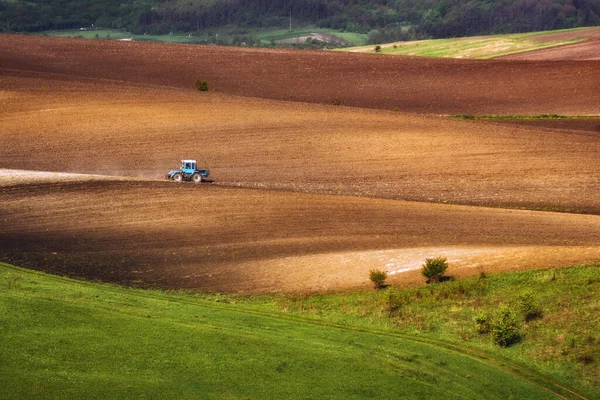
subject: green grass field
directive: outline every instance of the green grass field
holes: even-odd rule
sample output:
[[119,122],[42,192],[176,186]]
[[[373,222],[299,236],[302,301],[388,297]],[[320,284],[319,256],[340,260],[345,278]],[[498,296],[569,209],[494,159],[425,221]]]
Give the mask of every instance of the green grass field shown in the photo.
[[78,38],[112,40],[131,38],[135,40],[143,40],[164,42],[173,43],[196,43],[201,39],[205,39],[205,37],[190,36],[186,34],[160,35],[135,35],[129,32],[123,30],[105,29],[97,29],[93,30],[72,30],[48,31],[41,33],[48,36],[63,37]]
[[[105,29],[100,28],[93,30],[73,30],[51,31],[42,32],[43,35],[61,37],[96,39],[108,39],[115,40],[129,38],[136,40],[158,41],[161,42],[195,44],[208,39],[208,32],[189,34],[175,33],[171,35],[136,35],[123,30]],[[248,30],[247,34],[252,35],[259,39],[263,45],[269,45],[273,41],[306,36],[312,33],[328,33],[339,37],[357,45],[361,45],[365,43],[368,35],[364,34],[349,32],[344,32],[328,29],[320,29],[300,28],[302,29],[290,31],[286,29],[272,30],[258,30],[252,29]],[[212,33],[218,32],[221,37],[228,39],[234,36],[233,31],[224,28]]]
[[[574,40],[550,42],[543,42],[527,40],[532,37],[546,34],[580,30],[590,28],[576,28],[569,30],[563,30],[501,35],[459,38],[427,40],[380,44],[381,48],[380,54],[388,54],[416,56],[481,59],[486,59],[535,50],[580,42],[583,40]],[[374,45],[338,49],[342,51],[376,53]]]
[[368,34],[364,34],[352,32],[343,32],[330,29],[324,29],[320,28],[308,29],[303,28],[299,31],[294,30],[291,32],[288,30],[262,31],[257,33],[258,38],[265,43],[269,43],[273,41],[288,39],[299,37],[307,36],[313,33],[327,33],[341,38],[356,45],[363,45],[366,41],[368,37]]
[[[587,387],[600,398],[600,282],[600,264],[552,270],[541,270],[499,274],[479,279],[474,278],[414,288],[393,289],[382,292],[313,296],[303,299],[281,300],[281,308],[308,316],[321,316],[335,322],[367,326],[393,327],[394,331],[409,335],[418,335],[463,344],[523,363],[550,376],[557,377],[564,382],[577,382]],[[504,305],[518,311],[521,295],[532,292],[542,311],[542,317],[528,322],[522,321],[521,332],[524,338],[521,342],[508,348],[502,348],[493,344],[489,335],[478,333],[473,319],[481,313],[491,316]],[[391,312],[388,308],[390,292],[396,296],[399,307]]]
[[[590,397],[598,394],[598,377],[580,372],[576,363],[551,358],[543,369],[537,360],[530,362],[531,351],[546,346],[545,337],[563,331],[565,344],[556,349],[598,345],[599,266],[500,275],[486,278],[485,290],[473,296],[456,285],[474,285],[470,280],[404,290],[409,302],[392,317],[385,308],[386,291],[324,295],[276,295],[252,297],[146,291],[67,279],[0,264],[0,350],[1,398],[206,398],[210,399],[259,398],[443,398],[447,399],[490,398],[553,398],[557,392],[566,398],[578,398],[565,387],[573,387]],[[505,349],[490,344],[485,338],[468,338],[471,314],[479,308],[494,307],[515,295],[506,292],[519,291],[525,286],[534,288],[544,302],[544,318],[528,330],[524,343]],[[574,329],[582,322],[585,331]],[[531,367],[543,370],[543,374],[536,373]]]

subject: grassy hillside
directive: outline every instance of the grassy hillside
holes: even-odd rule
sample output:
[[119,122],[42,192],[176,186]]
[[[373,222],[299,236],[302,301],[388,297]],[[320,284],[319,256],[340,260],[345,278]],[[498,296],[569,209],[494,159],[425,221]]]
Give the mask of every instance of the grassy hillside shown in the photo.
[[[486,345],[493,353],[481,350],[485,345],[466,346],[458,344],[460,339],[438,341],[435,336],[453,337],[452,330],[406,329],[381,311],[381,292],[328,296],[272,297],[250,298],[143,291],[70,280],[0,264],[0,332],[3,339],[0,343],[1,398],[130,398],[134,397],[177,398],[342,398],[480,398],[483,392],[487,398],[554,398],[546,388],[569,398],[575,395],[519,363],[504,357],[518,358],[525,344],[506,351]],[[572,309],[575,317],[598,305],[598,265],[554,272],[553,284],[537,285],[553,289],[543,293],[546,313],[541,321],[553,321],[557,303]],[[434,313],[443,314],[451,301],[455,305],[449,310],[458,324],[474,305],[449,296],[435,301],[429,295],[455,287],[443,284],[435,288],[412,289],[405,293],[423,293],[411,307],[422,310],[422,323],[452,326],[451,320],[433,318]],[[530,272],[489,278],[490,296],[500,302],[508,285],[519,288],[527,281],[541,282],[553,272]],[[576,387],[586,383],[573,365],[557,363],[566,373],[555,373],[561,383],[574,376]],[[586,345],[585,334],[567,332],[566,340]],[[592,315],[585,315],[590,335],[597,335],[597,322]],[[525,342],[535,342],[537,334],[530,333]],[[578,300],[584,292],[587,306]],[[566,298],[572,287],[581,288]]]
[[[285,296],[277,301],[277,306],[289,313],[321,318],[340,323],[390,327],[403,334],[424,336],[461,343],[524,363],[551,376],[559,378],[564,382],[578,382],[590,388],[593,398],[600,398],[600,333],[600,263],[591,265],[557,269],[512,272],[412,288],[390,289],[380,292],[325,295]],[[493,344],[489,333],[479,333],[475,318],[483,315],[490,321],[503,306],[514,310],[520,320],[521,341],[510,348],[501,348]],[[525,316],[523,308],[529,301],[541,313],[528,320]]]
[[310,29],[295,30],[291,31],[286,29],[274,30],[263,30],[257,31],[256,36],[265,44],[271,43],[271,41],[276,41],[280,40],[307,36],[313,33],[324,33],[333,35],[354,44],[361,45],[365,43],[368,37],[366,33],[349,32],[330,29],[314,28]]
[[130,38],[137,41],[154,41],[172,43],[201,44],[213,44],[228,45],[235,44],[252,47],[268,47],[281,40],[308,36],[315,33],[321,33],[333,35],[354,45],[363,45],[367,39],[367,34],[340,31],[331,29],[307,28],[295,29],[291,32],[287,29],[245,29],[243,34],[237,29],[226,28],[215,30],[196,32],[192,34],[177,33],[171,34],[135,34],[122,29],[111,29],[97,28],[84,30],[76,29],[43,31],[43,35],[47,36],[111,40]]
[[583,39],[548,41],[536,41],[531,38],[552,33],[567,32],[581,30],[582,28],[570,30],[550,31],[522,34],[483,36],[474,37],[398,42],[381,44],[379,52],[375,50],[375,45],[363,46],[340,49],[340,51],[377,53],[398,55],[479,59],[487,59],[519,53],[581,42]]
[[185,43],[189,44],[206,43],[207,39],[205,35],[203,36],[184,34],[175,34],[171,35],[167,34],[159,35],[131,34],[133,33],[123,30],[98,28],[100,29],[88,30],[67,30],[49,31],[43,32],[43,35],[57,37],[82,38],[91,39],[116,40],[130,38],[137,41],[152,41],[172,43]]

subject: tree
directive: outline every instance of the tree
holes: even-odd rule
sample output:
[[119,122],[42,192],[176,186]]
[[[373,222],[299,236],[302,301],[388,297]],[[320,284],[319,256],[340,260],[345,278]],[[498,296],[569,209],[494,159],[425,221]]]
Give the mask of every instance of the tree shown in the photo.
[[426,258],[426,262],[422,267],[422,275],[426,277],[428,283],[434,283],[440,281],[444,273],[448,267],[447,259],[444,257],[437,257],[435,258]]
[[195,83],[195,85],[198,91],[203,92],[208,91],[208,85],[206,81],[202,80],[197,80]]
[[492,340],[500,346],[507,347],[520,341],[521,340],[520,323],[514,312],[506,306],[504,306],[498,310],[493,321],[492,320],[491,332]]
[[387,277],[387,273],[386,271],[378,270],[370,270],[370,274],[369,277],[375,286],[376,289],[381,289],[385,287],[386,287],[385,282],[385,281]]

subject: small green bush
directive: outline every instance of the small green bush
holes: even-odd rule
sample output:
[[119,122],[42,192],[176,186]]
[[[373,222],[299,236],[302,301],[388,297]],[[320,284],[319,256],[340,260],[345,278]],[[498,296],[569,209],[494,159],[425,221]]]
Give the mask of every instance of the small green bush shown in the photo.
[[381,52],[381,47],[380,45],[376,45],[375,48],[375,52]]
[[489,316],[484,312],[482,311],[473,318],[473,320],[475,324],[477,332],[481,334],[485,334],[490,333],[491,329],[491,325]]
[[507,347],[520,341],[522,337],[520,331],[520,322],[516,315],[511,309],[505,306],[498,310],[491,325],[491,334],[493,342],[503,347]]
[[527,322],[541,317],[543,313],[541,309],[533,292],[529,291],[522,294],[518,297],[519,308],[524,318]]
[[403,293],[389,289],[385,292],[384,299],[385,305],[390,317],[394,314],[399,312],[402,307],[406,304],[410,302],[409,298]]
[[6,275],[7,287],[9,290],[20,287],[20,282],[23,278],[21,275],[17,274],[10,273]]
[[387,273],[386,271],[378,270],[370,270],[369,278],[373,283],[374,284],[376,289],[381,289],[385,287],[386,287],[385,282],[385,281],[387,277]]
[[448,267],[447,258],[443,257],[437,257],[435,258],[426,258],[426,262],[422,267],[422,275],[427,278],[427,283],[434,283],[440,281],[444,273]]
[[203,92],[208,91],[208,85],[206,81],[201,80],[197,80],[195,83],[195,85],[198,91]]
[[576,358],[577,362],[582,365],[587,365],[595,363],[597,355],[594,353],[589,351],[585,352],[585,351],[577,355]]

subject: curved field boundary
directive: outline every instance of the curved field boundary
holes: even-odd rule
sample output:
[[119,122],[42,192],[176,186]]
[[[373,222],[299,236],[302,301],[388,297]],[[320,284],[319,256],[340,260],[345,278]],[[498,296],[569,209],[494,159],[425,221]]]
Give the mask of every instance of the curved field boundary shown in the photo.
[[[457,344],[434,339],[403,334],[377,329],[371,329],[360,327],[331,323],[324,321],[246,308],[237,306],[233,309],[229,306],[220,305],[205,301],[191,299],[164,293],[159,294],[140,290],[127,292],[127,296],[134,296],[152,299],[161,299],[183,304],[200,306],[213,309],[252,315],[288,321],[300,324],[308,324],[374,335],[393,337],[451,351],[511,374],[535,385],[562,399],[581,399],[588,400],[585,396],[527,367],[502,357],[488,353],[484,351]],[[89,287],[94,287],[99,284],[56,276],[25,269],[1,262],[0,267],[19,273],[23,273],[73,285],[77,285]],[[117,286],[103,285],[103,290],[115,293],[123,293],[125,289]]]

